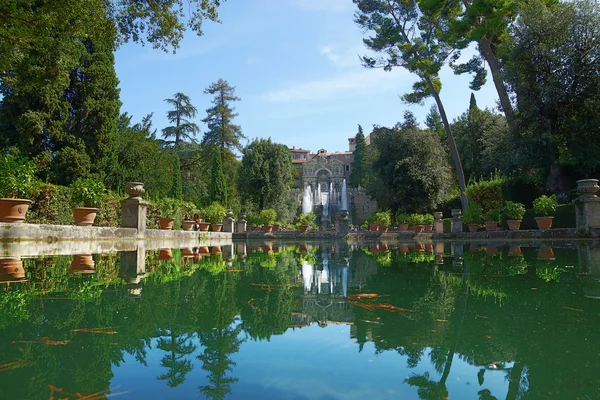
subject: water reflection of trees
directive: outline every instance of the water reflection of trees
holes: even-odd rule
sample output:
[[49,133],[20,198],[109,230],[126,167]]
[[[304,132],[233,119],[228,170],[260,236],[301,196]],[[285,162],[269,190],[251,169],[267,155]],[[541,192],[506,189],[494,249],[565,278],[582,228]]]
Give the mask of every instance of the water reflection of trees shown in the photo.
[[[0,374],[0,398],[47,398],[47,383],[86,394],[108,389],[113,365],[119,365],[128,353],[144,366],[152,339],[164,353],[158,378],[173,387],[182,383],[197,361],[207,374],[207,382],[197,384],[203,397],[224,398],[236,381],[234,355],[240,348],[245,334],[258,341],[284,333],[292,323],[292,312],[302,312],[304,291],[299,269],[301,257],[319,266],[325,253],[332,265],[341,265],[349,259],[350,293],[379,293],[383,302],[413,311],[401,312],[351,307],[354,321],[351,331],[361,350],[371,341],[377,353],[393,351],[406,357],[409,368],[428,358],[433,369],[407,378],[406,383],[417,387],[422,399],[450,397],[446,384],[457,356],[474,367],[482,400],[499,396],[485,385],[486,371],[494,369],[506,372],[509,399],[542,398],[550,390],[553,398],[594,397],[600,387],[589,375],[600,363],[593,355],[599,342],[592,329],[600,322],[593,300],[582,299],[584,283],[574,271],[564,266],[576,264],[565,251],[555,249],[555,260],[539,259],[538,249],[523,248],[522,255],[480,247],[464,254],[461,262],[436,264],[432,253],[421,251],[381,250],[368,246],[351,251],[325,243],[305,246],[276,246],[248,251],[248,257],[228,263],[219,255],[203,257],[197,262],[184,263],[178,251],[173,251],[173,260],[159,260],[157,254],[147,254],[147,277],[139,283],[142,295],[134,298],[120,279],[116,256],[94,256],[96,275],[81,277],[69,273],[70,258],[25,260],[28,282],[5,286],[0,293],[0,301],[7,306],[0,320],[3,337],[11,339],[2,344],[0,364],[19,359],[36,363]],[[71,331],[76,328],[116,327],[116,336]],[[546,279],[538,272],[547,268],[558,273],[559,279]],[[67,344],[49,345],[40,343],[36,338],[46,338]],[[93,287],[93,297],[84,293]],[[15,388],[15,381],[26,382]]]

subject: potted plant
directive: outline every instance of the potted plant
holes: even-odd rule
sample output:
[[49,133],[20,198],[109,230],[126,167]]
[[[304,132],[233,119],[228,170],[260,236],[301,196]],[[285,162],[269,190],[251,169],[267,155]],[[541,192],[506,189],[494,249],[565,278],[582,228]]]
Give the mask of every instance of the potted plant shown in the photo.
[[400,228],[400,230],[404,232],[408,230],[408,226],[407,220],[409,216],[407,213],[402,212],[398,212],[396,215],[396,222]]
[[198,210],[195,204],[191,202],[184,202],[182,205],[182,230],[189,231],[193,229],[195,224],[194,216],[198,214]]
[[493,209],[486,212],[485,217],[485,222],[484,224],[487,231],[493,231],[497,230],[498,226],[499,223],[501,219],[501,215],[500,210],[496,209]]
[[518,202],[506,201],[504,204],[504,214],[507,220],[508,230],[519,230],[521,222],[525,213],[525,208],[524,204]]
[[374,215],[373,219],[373,223],[377,225],[379,227],[379,231],[382,233],[386,233],[388,231],[389,227],[391,224],[391,215],[390,211],[381,211],[383,212],[378,212]]
[[79,178],[70,184],[72,209],[75,222],[75,225],[82,226],[92,226],[98,211],[98,207],[103,197],[105,190],[103,183],[90,178]]
[[159,224],[161,230],[171,230],[173,227],[173,223],[175,219],[175,216],[178,211],[179,207],[177,200],[169,198],[163,198],[158,202],[158,206],[160,211]]
[[316,227],[314,220],[316,217],[315,213],[311,211],[307,214],[306,215],[302,214],[298,217],[298,228],[301,232],[307,232],[309,227]]
[[434,217],[432,214],[424,214],[422,215],[422,219],[424,226],[424,230],[427,232],[431,232],[433,231],[433,227]]
[[542,230],[551,229],[552,223],[554,217],[549,216],[549,214],[555,211],[558,204],[555,195],[550,196],[542,195],[533,201],[533,209],[535,214],[540,215],[535,219],[539,229]]
[[422,215],[417,213],[413,213],[408,216],[407,221],[408,224],[413,226],[413,229],[414,233],[419,233],[424,231],[424,219]]
[[35,177],[36,169],[35,165],[25,158],[18,158],[12,155],[4,154],[0,159],[0,222],[16,223],[24,221],[26,213],[32,200],[25,199],[31,196],[32,192],[39,182]]
[[275,223],[277,216],[276,211],[273,209],[265,209],[260,212],[259,217],[263,226],[262,228],[263,232],[267,233],[272,231],[273,225]]
[[220,232],[222,228],[222,222],[226,212],[226,208],[217,202],[213,202],[211,205],[205,208],[204,213],[205,218],[211,225],[211,230],[215,232]]
[[463,218],[463,222],[467,224],[470,232],[477,232],[478,229],[483,219],[483,211],[480,205],[472,201],[467,207],[464,213]]

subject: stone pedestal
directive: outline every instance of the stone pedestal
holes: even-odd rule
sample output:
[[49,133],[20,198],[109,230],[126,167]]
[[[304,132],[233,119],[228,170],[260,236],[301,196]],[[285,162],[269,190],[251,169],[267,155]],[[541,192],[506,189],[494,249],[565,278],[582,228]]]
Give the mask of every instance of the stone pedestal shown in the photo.
[[463,232],[462,211],[461,209],[452,209],[452,229],[452,233],[461,233]]
[[435,212],[434,215],[434,222],[433,226],[434,230],[434,233],[444,233],[443,221],[442,216],[443,218],[443,213],[441,212]]
[[246,231],[246,226],[245,213],[240,213],[238,217],[238,220],[236,224],[236,232],[239,233],[245,233]]
[[223,226],[222,231],[225,232],[233,233],[235,230],[235,222],[233,218],[233,212],[232,210],[228,210],[223,220]]
[[126,191],[130,198],[121,201],[122,213],[122,218],[121,227],[128,228],[136,228],[139,233],[146,231],[146,220],[147,202],[143,200],[141,196],[145,191],[143,183],[137,182],[128,182],[126,185]]
[[340,234],[344,236],[348,234],[349,230],[349,222],[348,211],[346,210],[341,210],[341,215],[339,219],[336,227],[336,231]]
[[128,283],[139,283],[146,274],[145,253],[145,248],[139,247],[137,250],[133,251],[120,252],[120,265],[119,276],[124,279]]

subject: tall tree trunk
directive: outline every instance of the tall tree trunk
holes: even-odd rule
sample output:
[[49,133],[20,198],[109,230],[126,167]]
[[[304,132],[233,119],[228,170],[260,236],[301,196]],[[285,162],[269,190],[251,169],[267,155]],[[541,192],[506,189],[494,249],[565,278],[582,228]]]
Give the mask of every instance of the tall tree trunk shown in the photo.
[[453,136],[450,127],[445,111],[444,107],[438,92],[429,77],[426,77],[425,79],[436,102],[447,136],[458,179],[461,197],[461,201],[463,212],[465,211],[468,205],[468,201],[465,193],[466,189],[466,185],[464,173],[458,150]]
[[492,48],[491,41],[488,37],[484,37],[479,40],[479,48],[482,55],[490,67],[492,77],[500,102],[508,123],[510,130],[514,131],[516,127],[516,121],[513,108],[501,75],[500,65],[496,56]]

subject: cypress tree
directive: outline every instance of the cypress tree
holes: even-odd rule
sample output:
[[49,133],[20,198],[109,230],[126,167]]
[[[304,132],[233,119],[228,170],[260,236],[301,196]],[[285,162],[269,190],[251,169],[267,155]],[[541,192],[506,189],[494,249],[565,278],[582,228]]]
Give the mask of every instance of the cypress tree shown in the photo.
[[365,139],[361,125],[359,123],[358,128],[358,132],[355,138],[355,149],[353,153],[354,157],[352,166],[352,170],[349,177],[349,183],[351,187],[355,187],[364,186],[366,182],[366,165],[367,161],[366,154],[366,144]]
[[221,153],[219,147],[215,146],[213,154],[213,161],[211,171],[211,177],[210,182],[209,193],[210,203],[214,202],[218,202],[223,205],[225,205],[227,201],[226,197],[225,178],[222,168],[221,159]]
[[172,173],[173,181],[171,189],[168,196],[176,199],[182,199],[183,195],[182,194],[182,182],[181,165],[178,153],[177,155],[175,152],[173,155],[173,163],[172,167],[173,171]]

